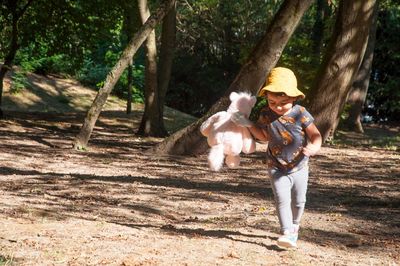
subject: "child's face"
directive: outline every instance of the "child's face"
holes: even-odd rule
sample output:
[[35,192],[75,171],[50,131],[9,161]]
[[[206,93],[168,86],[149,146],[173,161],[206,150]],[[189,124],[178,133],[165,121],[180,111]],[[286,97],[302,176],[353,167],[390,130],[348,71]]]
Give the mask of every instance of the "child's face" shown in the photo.
[[293,105],[293,103],[296,99],[297,98],[286,96],[287,95],[283,96],[269,93],[267,95],[268,104],[271,110],[278,114],[279,115],[283,115],[287,113],[292,109]]

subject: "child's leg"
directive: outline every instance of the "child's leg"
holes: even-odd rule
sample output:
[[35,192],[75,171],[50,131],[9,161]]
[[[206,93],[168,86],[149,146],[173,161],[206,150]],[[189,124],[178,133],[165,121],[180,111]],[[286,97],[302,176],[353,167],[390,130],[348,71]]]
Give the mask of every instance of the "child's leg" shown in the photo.
[[303,214],[306,201],[306,196],[308,181],[309,174],[308,170],[308,166],[307,166],[296,172],[291,174],[293,182],[292,197],[292,203],[291,205],[293,217],[293,224],[298,225],[300,224],[300,221]]
[[291,205],[291,195],[292,181],[289,176],[285,175],[279,171],[275,169],[270,169],[269,173],[271,180],[271,185],[274,193],[274,197],[279,220],[281,226],[282,234],[286,231],[291,231],[293,227],[293,219]]

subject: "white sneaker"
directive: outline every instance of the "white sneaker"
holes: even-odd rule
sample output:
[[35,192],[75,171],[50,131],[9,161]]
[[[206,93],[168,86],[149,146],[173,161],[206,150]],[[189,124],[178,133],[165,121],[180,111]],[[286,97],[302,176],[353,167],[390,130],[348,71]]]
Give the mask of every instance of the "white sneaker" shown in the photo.
[[286,248],[296,248],[297,246],[298,233],[299,229],[299,225],[295,224],[293,230],[289,231],[285,231],[283,235],[278,238],[277,242],[278,246]]
[[289,248],[296,248],[297,246],[296,241],[297,243],[298,235],[297,233],[287,233],[289,234],[285,234],[279,237],[277,241],[277,245],[280,247]]

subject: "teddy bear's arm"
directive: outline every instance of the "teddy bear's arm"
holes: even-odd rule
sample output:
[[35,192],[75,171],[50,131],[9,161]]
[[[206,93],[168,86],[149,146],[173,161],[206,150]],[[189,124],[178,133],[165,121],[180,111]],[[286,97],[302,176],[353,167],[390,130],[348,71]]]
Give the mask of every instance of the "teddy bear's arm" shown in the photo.
[[210,117],[205,121],[204,121],[200,127],[200,132],[201,132],[203,136],[208,137],[209,134],[213,124],[217,121],[218,121],[221,114],[221,112],[218,112]]
[[252,153],[255,151],[256,147],[256,143],[250,132],[247,128],[243,127],[242,128],[242,135],[243,143],[242,152],[247,153]]

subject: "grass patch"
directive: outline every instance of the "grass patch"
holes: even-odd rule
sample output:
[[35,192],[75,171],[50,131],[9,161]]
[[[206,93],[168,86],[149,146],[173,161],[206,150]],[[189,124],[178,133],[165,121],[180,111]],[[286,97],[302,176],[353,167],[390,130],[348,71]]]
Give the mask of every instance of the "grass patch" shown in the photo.
[[31,86],[26,76],[26,73],[24,72],[16,71],[12,77],[11,79],[12,81],[10,89],[10,93],[13,94],[17,94],[19,93],[27,87]]
[[7,266],[14,265],[14,261],[12,257],[5,256],[0,254],[0,266]]
[[394,127],[390,129],[375,125],[369,127],[365,127],[365,133],[358,133],[349,131],[341,130],[337,130],[333,139],[329,141],[329,144],[344,147],[348,146],[359,147],[380,148],[388,150],[397,151],[399,150],[400,142],[400,137],[399,128]]

